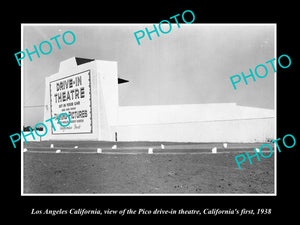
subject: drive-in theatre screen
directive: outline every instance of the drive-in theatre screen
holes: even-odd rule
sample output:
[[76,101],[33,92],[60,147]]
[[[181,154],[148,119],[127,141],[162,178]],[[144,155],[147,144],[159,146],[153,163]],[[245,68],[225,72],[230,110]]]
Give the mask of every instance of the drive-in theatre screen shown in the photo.
[[[55,129],[52,128],[52,134],[59,134],[82,133],[92,133],[91,102],[90,70],[86,71],[75,74],[50,82],[50,97],[51,117],[56,117],[55,121],[53,121]],[[71,117],[71,122],[69,126],[65,127],[60,126],[58,122],[57,117],[60,113],[66,113]],[[61,116],[59,121],[63,124],[67,124],[68,120],[67,116]]]

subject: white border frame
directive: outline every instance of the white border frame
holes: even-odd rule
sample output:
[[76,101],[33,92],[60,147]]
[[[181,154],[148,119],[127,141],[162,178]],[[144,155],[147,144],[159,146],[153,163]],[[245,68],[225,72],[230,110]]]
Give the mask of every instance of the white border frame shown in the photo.
[[[212,194],[165,194],[167,193],[159,194],[146,194],[130,193],[126,194],[122,193],[106,194],[58,194],[60,193],[46,194],[43,193],[39,194],[30,194],[24,193],[24,174],[23,165],[24,157],[23,144],[23,140],[21,137],[21,196],[277,196],[277,156],[276,145],[274,142],[274,193],[250,194],[241,194],[229,193],[218,194],[220,193]],[[39,24],[31,23],[21,23],[21,49],[24,49],[23,42],[23,32],[24,26],[80,26],[109,26],[120,25],[124,26],[129,25],[154,25],[147,23],[140,23],[142,24],[132,23],[123,24],[117,23],[112,24],[102,23],[72,23],[68,24],[64,23],[43,23]],[[208,26],[220,25],[224,26],[229,25],[242,26],[247,25],[260,26],[271,25],[275,26],[274,33],[274,57],[277,61],[277,23],[228,23],[224,24],[216,23],[205,23],[203,24],[196,23],[192,24],[180,24],[186,26],[195,26],[193,25]],[[24,101],[23,103],[24,80],[23,59],[21,62],[21,125],[20,130],[24,129],[23,128],[23,121],[24,123],[23,111]],[[274,97],[275,119],[275,134],[274,136],[277,140],[277,72],[274,73]],[[277,62],[275,66],[276,71],[277,71]]]

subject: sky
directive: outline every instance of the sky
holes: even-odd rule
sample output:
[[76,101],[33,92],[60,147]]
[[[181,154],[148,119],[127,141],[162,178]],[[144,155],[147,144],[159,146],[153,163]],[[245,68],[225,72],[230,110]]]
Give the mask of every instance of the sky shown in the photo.
[[[44,122],[43,113],[45,90],[45,78],[58,72],[60,62],[72,57],[78,57],[114,61],[118,61],[118,76],[130,82],[119,85],[119,106],[165,105],[178,104],[232,103],[244,106],[274,109],[274,87],[275,75],[270,64],[264,63],[275,58],[275,24],[188,24],[180,23],[180,29],[176,24],[172,24],[172,30],[166,34],[159,32],[159,38],[155,33],[151,33],[152,41],[148,38],[146,33],[144,38],[140,40],[141,46],[137,42],[133,33],[147,28],[151,31],[154,25],[159,23],[148,24],[60,24],[23,24],[22,52],[28,47],[29,52],[34,50],[34,45],[38,47],[41,42],[48,41],[52,44],[52,52],[47,55],[40,54],[40,59],[34,53],[31,62],[27,55],[22,64],[23,76],[23,104],[24,126],[33,126],[37,123]],[[250,74],[249,69],[254,70],[259,63],[267,66],[269,73],[265,78],[256,78],[255,82],[249,77],[247,86],[242,78],[235,91],[230,80],[231,76],[242,72],[246,75]],[[60,37],[67,31],[71,31],[75,34],[76,40],[72,45],[65,45]],[[58,39],[61,49],[57,47],[55,41],[49,39],[57,35],[61,35]],[[71,41],[70,35],[66,36],[66,40]],[[168,26],[161,29],[168,30]],[[48,50],[44,44],[44,51]]]

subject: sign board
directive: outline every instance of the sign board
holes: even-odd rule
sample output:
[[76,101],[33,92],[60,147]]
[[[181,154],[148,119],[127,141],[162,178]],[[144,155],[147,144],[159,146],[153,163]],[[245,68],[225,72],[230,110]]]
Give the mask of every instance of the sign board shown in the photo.
[[[50,82],[50,102],[51,118],[56,117],[53,122],[55,129],[52,128],[52,134],[71,134],[88,133],[92,133],[92,123],[91,90],[91,70],[87,70],[82,72],[75,74]],[[67,113],[71,119],[71,124],[65,127],[61,126],[58,122],[58,116],[62,113]],[[62,125],[66,125],[69,121],[67,116],[61,116],[59,119]]]

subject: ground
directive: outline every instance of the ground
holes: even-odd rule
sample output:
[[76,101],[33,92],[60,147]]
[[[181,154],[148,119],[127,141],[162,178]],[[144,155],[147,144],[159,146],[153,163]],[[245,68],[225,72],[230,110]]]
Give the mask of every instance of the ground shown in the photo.
[[[83,142],[74,143],[79,147],[75,149],[68,142],[56,142],[54,146],[60,146],[62,154],[54,153],[59,147],[49,148],[50,142],[39,142],[35,143],[27,143],[26,147],[28,151],[24,153],[24,193],[71,194],[262,194],[274,194],[274,154],[268,158],[260,157],[261,161],[256,158],[251,158],[254,164],[250,165],[248,160],[241,164],[242,169],[238,168],[234,157],[243,153],[243,149],[247,150],[250,155],[254,154],[253,146],[260,147],[261,143],[251,144],[228,144],[228,148],[224,149],[220,143],[212,144],[175,144],[165,143],[165,149],[161,149],[160,143],[118,143],[118,149],[111,150],[112,143],[101,143],[103,154],[97,154],[95,149],[100,143]],[[218,146],[218,154],[211,154],[211,146]],[[154,154],[147,154],[149,145],[154,148]]]

